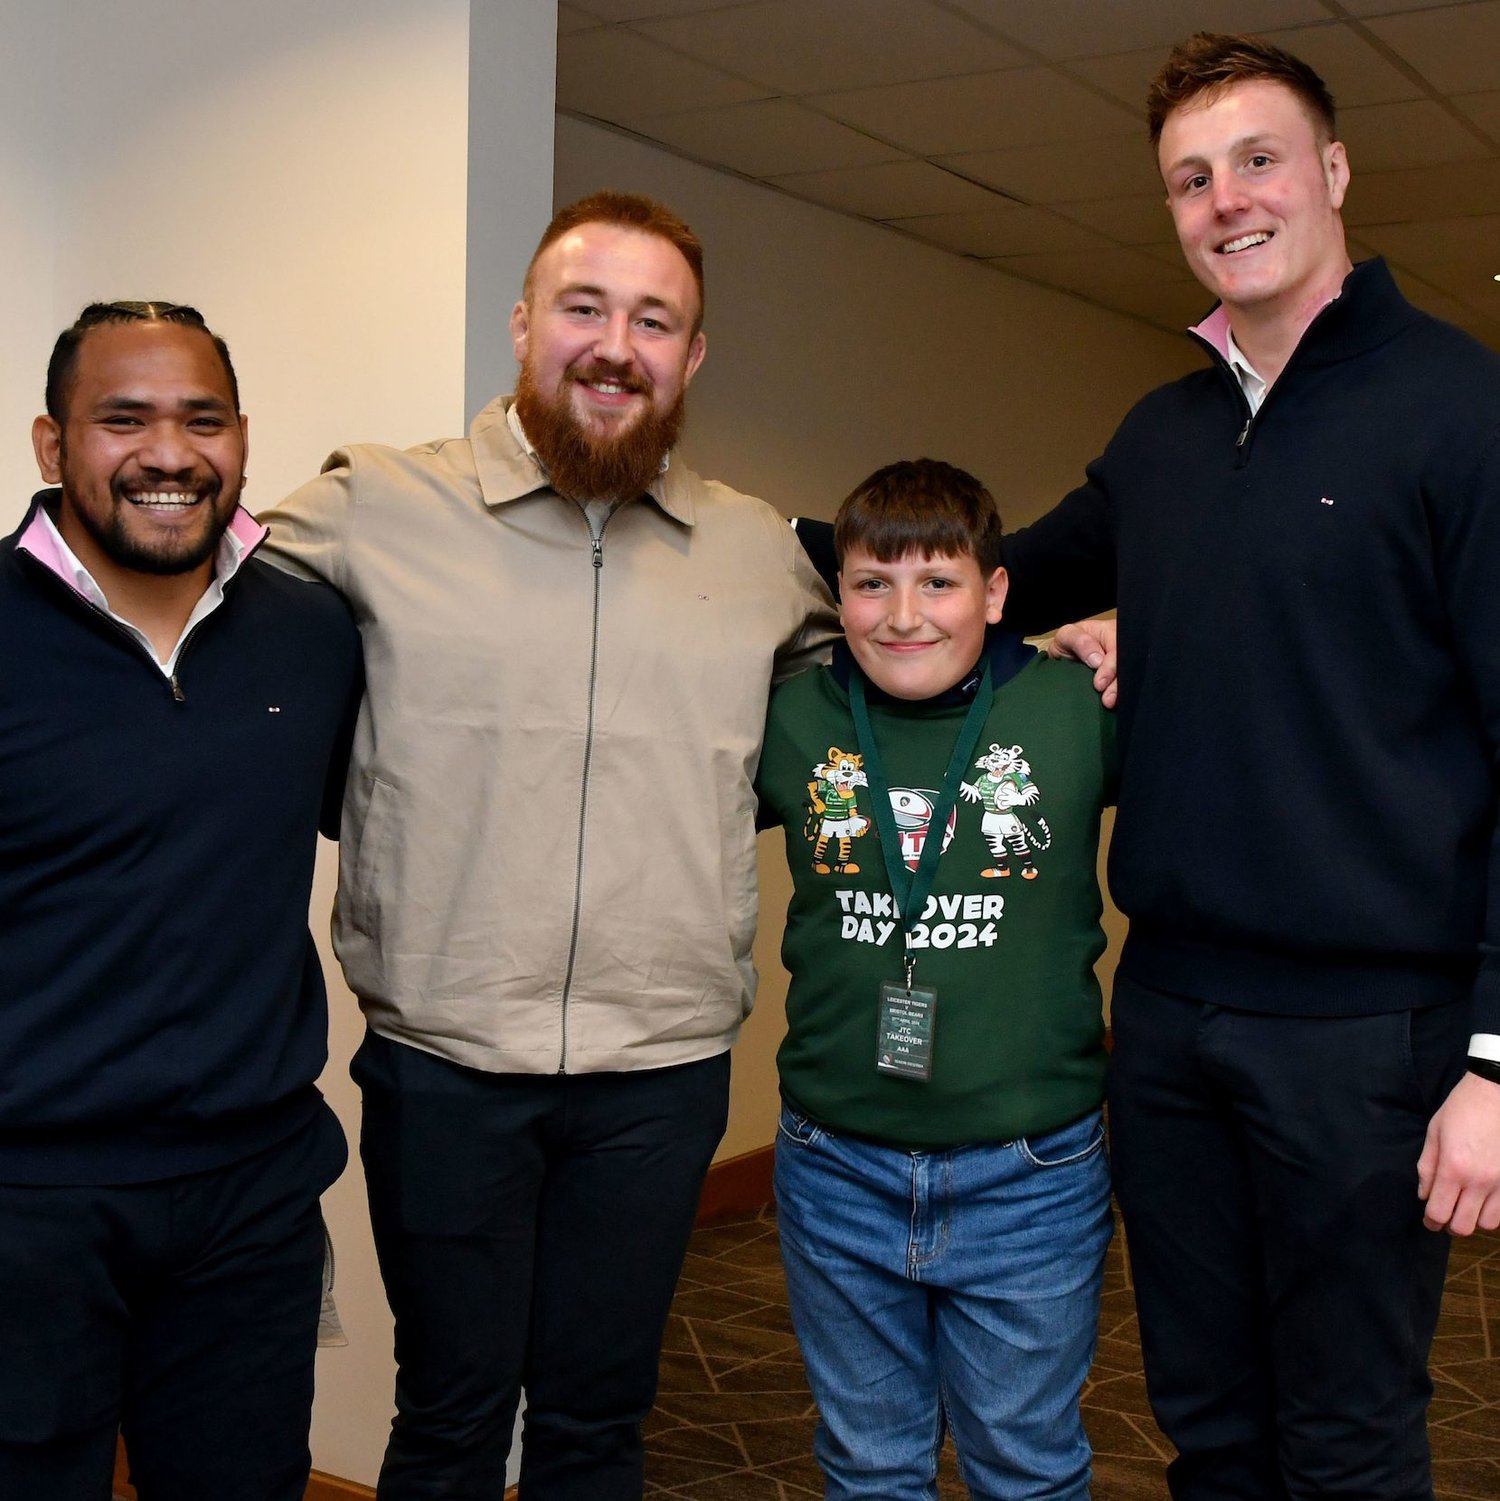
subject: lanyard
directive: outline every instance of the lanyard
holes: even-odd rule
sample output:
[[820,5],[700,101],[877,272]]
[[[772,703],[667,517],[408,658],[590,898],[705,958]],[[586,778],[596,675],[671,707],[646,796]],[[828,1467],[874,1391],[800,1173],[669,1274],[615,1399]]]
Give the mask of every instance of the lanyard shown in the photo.
[[874,816],[891,889],[903,921],[906,986],[910,991],[915,961],[912,957],[910,923],[919,919],[928,898],[942,852],[948,821],[991,703],[990,666],[987,654],[980,681],[957,737],[915,872],[909,872],[903,859],[890,796],[890,788],[867,709],[864,679],[857,665],[850,675],[849,696],[856,733],[872,794]]

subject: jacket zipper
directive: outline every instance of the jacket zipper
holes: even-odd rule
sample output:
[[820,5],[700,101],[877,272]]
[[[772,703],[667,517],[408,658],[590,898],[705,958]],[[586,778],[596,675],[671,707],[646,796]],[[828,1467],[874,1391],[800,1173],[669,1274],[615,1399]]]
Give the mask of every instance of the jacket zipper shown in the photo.
[[[66,596],[87,610],[124,639],[137,654],[145,656],[156,674],[164,678],[173,701],[180,704],[186,701],[179,674],[183,659],[188,649],[209,617],[199,620],[179,645],[176,664],[170,674],[163,673],[161,664],[119,620],[75,590],[26,550],[17,548],[17,556],[61,589]],[[258,542],[246,551],[241,561],[241,568],[259,549],[262,543]],[[220,584],[225,597],[234,582],[232,578]]]
[[567,1021],[569,1001],[581,929],[581,900],[584,852],[595,714],[600,623],[601,581],[603,562],[602,535],[615,511],[605,516],[596,536],[589,524],[586,509],[578,506],[590,534],[593,577],[592,604],[592,635],[588,687],[585,740],[579,807],[579,823],[575,862],[574,908],[562,995],[561,1040],[558,1075],[566,1074],[568,1049]]
[[[185,695],[179,682],[176,669],[169,675],[163,672],[161,663],[150,654],[122,623],[92,601],[79,594],[27,552],[18,550],[18,556],[26,560],[26,565],[36,569],[40,575],[50,580],[69,598],[127,643],[132,653],[149,661],[155,676],[164,682],[174,702],[185,703]],[[200,621],[182,644],[182,650],[178,654],[178,666],[189,642],[204,622]]]
[[1313,328],[1336,303],[1336,298],[1319,310],[1303,333],[1286,364],[1269,390],[1265,392],[1259,408],[1251,412],[1248,400],[1232,368],[1217,347],[1194,329],[1188,331],[1207,349],[1238,397],[1246,416],[1234,443],[1234,468],[1243,468],[1249,461],[1253,434],[1266,407],[1273,398],[1289,370],[1299,357]]

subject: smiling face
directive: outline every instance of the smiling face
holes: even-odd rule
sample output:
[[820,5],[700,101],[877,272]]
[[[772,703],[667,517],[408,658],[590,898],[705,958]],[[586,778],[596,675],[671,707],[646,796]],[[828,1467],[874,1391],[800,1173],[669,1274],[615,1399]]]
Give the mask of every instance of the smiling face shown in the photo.
[[64,540],[108,593],[107,579],[119,572],[154,575],[210,574],[217,543],[239,500],[246,452],[246,424],[236,408],[226,370],[207,331],[169,322],[102,323],[82,336],[60,420],[39,416],[33,426],[34,449],[44,479],[63,488],[57,521]]
[[1350,265],[1339,211],[1350,175],[1343,145],[1320,139],[1311,114],[1286,85],[1254,79],[1203,95],[1169,113],[1162,129],[1157,156],[1179,240],[1191,271],[1223,302],[1233,322],[1237,314],[1259,321],[1284,319],[1298,334],[1319,308],[1337,296]]
[[511,333],[521,372],[516,395],[518,416],[560,491],[583,498],[621,499],[645,487],[655,474],[680,425],[684,391],[702,360],[706,342],[696,327],[700,309],[696,280],[680,250],[658,235],[604,223],[584,223],[542,250],[532,268],[527,296],[512,312]]
[[867,677],[888,695],[905,700],[921,700],[940,694],[960,682],[980,658],[987,625],[999,622],[1008,581],[1002,568],[986,577],[971,554],[926,557],[912,552],[893,562],[882,562],[863,549],[849,549],[843,559],[840,574],[841,619],[851,651]]

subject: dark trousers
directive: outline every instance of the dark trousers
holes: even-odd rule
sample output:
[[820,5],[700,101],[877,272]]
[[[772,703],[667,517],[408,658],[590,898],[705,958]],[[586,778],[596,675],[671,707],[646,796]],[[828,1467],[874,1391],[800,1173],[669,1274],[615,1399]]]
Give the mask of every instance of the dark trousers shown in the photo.
[[302,1501],[310,1466],[308,1444],[324,1249],[318,1194],[338,1175],[348,1155],[337,1120],[327,1110],[293,1139],[226,1168],[153,1183],[98,1187],[0,1186],[0,1496],[9,1501],[108,1501],[117,1433],[123,1431],[140,1501]]
[[1425,1416],[1432,1389],[1426,1367],[1441,1298],[1449,1242],[1422,1227],[1416,1168],[1428,1121],[1462,1070],[1469,1030],[1466,1005],[1354,1018],[1276,1018],[1164,995],[1120,976],[1113,1001],[1114,1048],[1109,1096],[1113,1162],[1136,1292],[1148,1389],[1157,1422],[1179,1451],[1167,1479],[1177,1501],[1273,1501],[1277,1498],[1432,1498]]
[[527,1501],[635,1501],[643,1491],[641,1426],[654,1401],[661,1341],[706,1170],[727,1122],[729,1055],[671,1068],[581,1075],[494,1075],[463,1067],[369,1033],[352,1066],[364,1098],[362,1145],[377,1254],[396,1325],[397,1409],[377,1491],[383,1501],[499,1501],[518,1399],[526,1391],[519,1493]]

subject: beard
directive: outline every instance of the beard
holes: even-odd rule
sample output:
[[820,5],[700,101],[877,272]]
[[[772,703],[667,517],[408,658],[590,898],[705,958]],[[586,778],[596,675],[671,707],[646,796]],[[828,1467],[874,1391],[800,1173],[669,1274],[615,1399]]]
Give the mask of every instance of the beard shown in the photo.
[[515,407],[524,431],[546,468],[553,488],[570,499],[625,501],[644,493],[659,474],[663,458],[677,442],[684,419],[684,390],[670,409],[663,412],[650,406],[624,430],[601,435],[588,430],[578,419],[569,403],[569,389],[575,380],[612,379],[649,398],[652,387],[641,378],[596,361],[568,368],[560,391],[549,397],[538,388],[529,364],[522,365],[515,393]]
[[112,503],[107,516],[96,515],[91,507],[75,498],[81,494],[71,474],[65,447],[60,454],[64,495],[70,499],[70,513],[102,553],[117,567],[134,572],[163,577],[189,574],[215,557],[221,536],[232,518],[238,501],[239,486],[229,495],[217,479],[179,488],[199,496],[195,511],[202,524],[194,529],[153,539],[134,534],[131,527],[133,507],[130,488],[116,477],[110,481],[109,492]]

